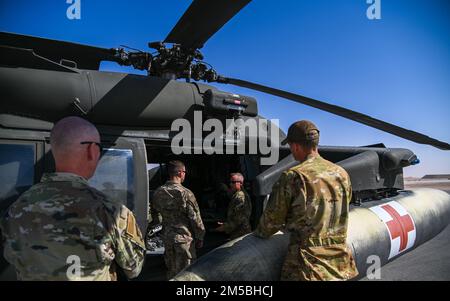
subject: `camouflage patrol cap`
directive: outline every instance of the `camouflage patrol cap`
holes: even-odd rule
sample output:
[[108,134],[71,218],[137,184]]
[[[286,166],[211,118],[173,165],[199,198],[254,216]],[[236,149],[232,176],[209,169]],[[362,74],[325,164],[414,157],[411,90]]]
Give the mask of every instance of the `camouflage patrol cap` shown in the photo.
[[318,141],[320,132],[316,126],[310,121],[306,120],[302,120],[294,123],[289,127],[287,136],[281,143],[283,146],[289,142],[293,142],[302,143],[309,141]]

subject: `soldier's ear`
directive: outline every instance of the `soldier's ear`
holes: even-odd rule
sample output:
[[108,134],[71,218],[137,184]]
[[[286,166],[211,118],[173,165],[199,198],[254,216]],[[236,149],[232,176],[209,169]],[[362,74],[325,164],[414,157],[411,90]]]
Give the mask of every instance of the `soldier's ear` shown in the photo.
[[96,145],[92,143],[93,144],[89,144],[86,150],[87,152],[87,159],[90,161],[94,160],[95,156],[96,152],[95,154],[96,150],[93,148],[97,147]]
[[290,146],[292,152],[297,152],[298,146],[298,144],[293,142],[292,143],[291,141]]

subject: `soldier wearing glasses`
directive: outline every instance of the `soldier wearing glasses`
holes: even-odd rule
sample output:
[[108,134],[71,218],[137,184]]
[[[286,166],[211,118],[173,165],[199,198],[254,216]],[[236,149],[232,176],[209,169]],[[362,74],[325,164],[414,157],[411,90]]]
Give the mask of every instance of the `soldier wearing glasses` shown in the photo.
[[110,199],[101,192],[89,186],[87,180],[93,176],[102,152],[99,133],[94,125],[79,117],[66,117],[55,124],[49,137],[55,162],[56,172],[43,175],[40,183],[34,185],[10,206],[5,217],[1,222],[2,231],[5,237],[4,257],[15,267],[18,279],[26,280],[117,280],[116,268],[120,268],[128,278],[138,277],[143,265],[145,252],[143,239],[132,212],[124,206]]
[[157,213],[161,214],[163,231],[162,237],[165,249],[164,259],[168,270],[167,277],[170,279],[183,269],[192,263],[196,258],[196,249],[202,247],[205,233],[205,229],[200,214],[199,208],[194,195],[191,191],[182,185],[186,175],[186,166],[180,161],[171,161],[167,165],[169,180],[155,191],[152,202],[153,212],[153,218],[157,219]]
[[228,206],[227,217],[227,221],[224,223],[219,223],[220,226],[214,230],[220,232],[224,232],[230,235],[230,239],[236,238],[251,232],[250,219],[252,208],[249,196],[243,187],[244,179],[243,175],[239,173],[232,173],[230,176],[230,191],[232,195]]

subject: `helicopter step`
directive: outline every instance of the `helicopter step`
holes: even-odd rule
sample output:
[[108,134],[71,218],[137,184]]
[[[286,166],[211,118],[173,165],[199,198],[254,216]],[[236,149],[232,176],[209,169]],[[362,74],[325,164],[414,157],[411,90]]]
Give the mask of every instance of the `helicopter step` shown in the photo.
[[[413,190],[401,191],[397,196],[379,201],[373,206],[367,205],[350,210],[347,244],[353,253],[359,273],[358,278],[366,276],[366,274],[375,272],[374,265],[380,267],[431,239],[441,232],[450,223],[450,194],[436,189],[423,188]],[[188,267],[172,279],[178,281],[210,280],[217,281],[232,281],[279,280],[284,256],[279,254],[286,254],[289,241],[289,234],[279,232],[269,239],[260,239],[251,234],[238,238],[219,247],[202,257],[192,265]]]

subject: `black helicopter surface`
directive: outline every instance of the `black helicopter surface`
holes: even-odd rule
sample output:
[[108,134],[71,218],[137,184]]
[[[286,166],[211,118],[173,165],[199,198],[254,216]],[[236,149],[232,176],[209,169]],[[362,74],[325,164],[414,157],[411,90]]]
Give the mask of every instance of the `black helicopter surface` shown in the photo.
[[[263,92],[322,110],[421,144],[427,144],[443,150],[450,150],[449,144],[427,136],[339,106],[244,80],[223,76],[203,61],[201,49],[209,39],[251,1],[247,0],[225,1],[194,0],[164,41],[148,43],[155,53],[114,48],[110,49],[0,31],[0,91],[1,95],[0,118],[0,209],[2,213],[23,192],[39,180],[43,173],[55,169],[48,136],[55,121],[69,115],[79,115],[93,122],[99,129],[106,149],[95,175],[90,181],[92,185],[123,203],[134,212],[142,232],[149,234],[149,253],[156,252],[159,242],[151,239],[156,226],[149,215],[153,190],[165,181],[164,164],[175,157],[184,161],[189,171],[185,184],[195,193],[207,228],[213,228],[224,216],[227,207],[220,200],[220,185],[226,182],[228,173],[239,171],[244,174],[253,205],[252,226],[256,225],[273,184],[282,172],[296,163],[289,154],[289,148],[278,144],[286,136],[280,129],[259,115],[257,100],[253,97],[220,90],[215,86],[199,82],[230,84]],[[321,146],[319,150],[322,156],[342,166],[349,172],[352,182],[354,205],[382,203],[389,199],[403,196],[403,168],[418,163],[418,158],[411,150],[400,148],[387,148],[382,144],[363,147]],[[197,148],[210,132],[204,133],[185,148],[185,153],[175,153],[171,143],[178,133],[172,126],[175,120],[182,118],[194,124],[197,115],[204,120],[218,119],[226,126],[227,120],[255,120],[258,127],[256,134],[236,126],[222,133],[223,148],[238,149],[243,142],[244,153],[228,152],[210,154]],[[262,130],[268,133],[268,147],[279,154],[279,160],[269,165],[260,164],[268,153],[250,151],[250,145],[260,143]],[[102,61],[113,62],[147,72],[143,75],[98,71]],[[443,222],[417,238],[417,245],[439,233],[448,223],[448,210],[445,206]],[[226,237],[208,233],[205,242],[205,252],[226,242]],[[0,278],[9,279],[12,274],[4,261],[0,268]]]

